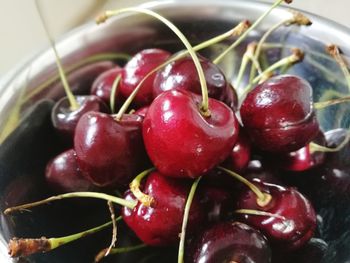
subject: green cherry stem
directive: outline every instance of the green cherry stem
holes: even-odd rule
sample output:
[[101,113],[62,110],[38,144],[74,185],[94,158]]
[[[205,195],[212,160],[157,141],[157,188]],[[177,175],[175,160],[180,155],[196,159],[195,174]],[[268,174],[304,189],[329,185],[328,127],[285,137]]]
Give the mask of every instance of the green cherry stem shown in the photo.
[[[236,80],[235,84],[232,86],[234,86],[238,89],[239,89],[241,82],[243,78],[244,74],[245,71],[249,61],[253,58],[254,52],[256,48],[256,42],[252,42],[248,44],[245,52],[243,55],[242,60],[238,74]],[[252,67],[253,69],[254,67],[254,63]],[[260,65],[258,65],[259,67],[260,70]]]
[[198,58],[192,46],[187,39],[179,29],[171,22],[167,19],[162,16],[151,10],[140,8],[135,7],[133,8],[128,8],[116,10],[105,11],[103,15],[96,19],[97,23],[105,22],[109,17],[118,15],[122,13],[127,13],[132,12],[141,13],[156,18],[164,24],[176,34],[182,42],[188,51],[193,60],[198,73],[200,83],[202,92],[202,101],[200,109],[203,116],[210,116],[208,92],[207,85],[204,73],[202,67]]
[[340,104],[345,102],[349,102],[350,100],[350,96],[348,96],[340,98],[324,101],[314,103],[314,108],[317,109],[317,110],[326,108],[330,106]]
[[136,205],[136,202],[128,201],[124,199],[120,198],[110,195],[102,193],[96,192],[70,192],[72,193],[67,193],[50,197],[46,199],[34,202],[21,205],[8,208],[4,211],[5,214],[9,214],[14,212],[24,210],[54,201],[71,198],[91,198],[100,199],[108,201],[112,201],[110,202],[133,209]]
[[[138,245],[125,247],[115,248],[111,249],[109,255],[124,253],[135,251],[141,249],[145,248],[148,246],[145,244],[140,244]],[[95,259],[95,262],[99,262],[105,257],[107,248],[102,250],[96,255]]]
[[[70,66],[66,67],[66,73],[70,73],[84,66],[97,62],[101,61],[118,60],[122,60],[127,61],[130,59],[130,55],[122,53],[102,53],[94,55],[85,58],[76,63],[75,63]],[[44,90],[60,78],[59,74],[57,74],[49,78],[38,86],[31,89],[29,93],[24,97],[23,102],[27,102],[40,92]]]
[[[117,121],[121,119],[123,115],[128,109],[136,95],[141,88],[144,82],[152,75],[159,70],[163,68],[167,65],[180,59],[188,55],[189,51],[185,49],[185,51],[180,52],[152,70],[142,79],[129,96],[120,109],[115,118]],[[246,30],[250,25],[249,21],[245,20],[240,23],[234,28],[220,35],[206,41],[193,47],[193,50],[198,51],[205,48],[222,41],[231,36],[235,35],[239,35]]]
[[190,190],[185,206],[183,220],[181,229],[179,246],[178,255],[178,263],[183,263],[184,261],[185,240],[186,236],[186,230],[188,222],[189,215],[192,202],[201,177],[198,177],[193,183]]
[[40,18],[42,22],[43,27],[46,34],[52,47],[54,54],[56,58],[56,62],[61,80],[66,94],[69,101],[71,110],[75,110],[79,108],[79,105],[74,96],[69,86],[66,75],[64,70],[54,42],[52,36],[51,36],[46,24],[41,7],[39,3],[39,0],[35,0],[36,7]]
[[252,215],[263,216],[274,217],[282,220],[286,220],[286,218],[277,214],[275,214],[263,211],[256,210],[250,209],[239,209],[234,211],[235,213],[242,214]]
[[151,168],[142,172],[133,179],[129,186],[131,191],[133,194],[137,199],[139,201],[144,205],[148,207],[150,207],[154,202],[154,198],[148,195],[143,193],[140,189],[140,185],[143,178],[153,171],[155,170],[155,168]]
[[296,48],[297,49],[292,49],[292,55],[285,57],[273,64],[256,77],[244,88],[241,94],[239,94],[240,102],[242,98],[244,98],[247,93],[249,93],[253,86],[258,83],[262,80],[264,80],[269,76],[270,76],[273,71],[286,65],[292,65],[302,60],[304,56],[304,54],[301,50]]
[[271,201],[272,197],[270,194],[262,192],[259,188],[249,181],[240,175],[234,172],[223,167],[219,166],[218,169],[223,171],[229,175],[233,177],[250,188],[252,192],[254,192],[257,197],[257,204],[262,207],[266,206]]
[[[9,253],[11,257],[17,257],[28,256],[35,253],[43,252],[47,252],[55,249],[61,246],[69,243],[84,237],[98,232],[112,225],[112,220],[106,223],[91,229],[87,230],[74,234],[62,237],[54,238],[47,238],[43,237],[39,239],[15,238],[9,241]],[[121,220],[121,217],[119,217],[115,220]]]
[[313,142],[311,142],[309,146],[310,148],[310,152],[330,152],[336,152],[340,151],[343,147],[345,147],[350,140],[350,133],[348,130],[346,136],[344,139],[337,147],[331,148],[319,145]]
[[218,64],[219,64],[224,57],[235,48],[247,37],[249,33],[253,30],[269,15],[271,11],[281,4],[281,3],[285,1],[288,4],[292,2],[291,0],[277,0],[272,6],[255,21],[251,27],[247,30],[230,46],[213,61],[213,63]]
[[[254,58],[258,61],[260,55],[263,48],[263,46],[269,36],[279,28],[283,26],[289,26],[295,24],[309,26],[313,23],[308,19],[308,18],[299,12],[293,11],[291,11],[291,12],[293,16],[292,17],[285,20],[279,22],[274,25],[268,30],[266,31],[260,39],[258,43],[255,51]],[[256,72],[256,68],[252,66],[250,74],[250,82],[252,81],[254,77]]]
[[329,45],[327,48],[327,52],[331,55],[338,64],[340,67],[345,77],[347,84],[349,92],[350,92],[350,75],[349,70],[347,64],[345,60],[341,55],[339,48],[335,45]]
[[117,75],[112,85],[110,97],[110,106],[112,114],[116,113],[115,112],[115,102],[117,90],[119,84],[121,79],[121,74],[120,74],[118,75]]

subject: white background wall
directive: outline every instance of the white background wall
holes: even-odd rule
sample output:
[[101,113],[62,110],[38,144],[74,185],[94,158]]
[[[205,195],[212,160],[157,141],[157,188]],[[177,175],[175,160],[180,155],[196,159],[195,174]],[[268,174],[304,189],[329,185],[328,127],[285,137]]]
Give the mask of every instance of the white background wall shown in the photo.
[[[15,65],[47,43],[47,42],[34,6],[34,0],[0,0],[0,77]],[[96,11],[108,1],[104,0],[40,0],[47,18],[50,30],[54,36],[59,36],[73,27],[83,22],[96,15]],[[324,0],[294,0],[292,6],[306,10],[327,17],[350,27],[350,0],[334,0],[330,1]],[[128,6],[148,1],[142,0],[112,0],[111,6],[117,7]],[[269,2],[274,2],[274,0],[266,0]],[[226,0],[230,2],[235,0]]]

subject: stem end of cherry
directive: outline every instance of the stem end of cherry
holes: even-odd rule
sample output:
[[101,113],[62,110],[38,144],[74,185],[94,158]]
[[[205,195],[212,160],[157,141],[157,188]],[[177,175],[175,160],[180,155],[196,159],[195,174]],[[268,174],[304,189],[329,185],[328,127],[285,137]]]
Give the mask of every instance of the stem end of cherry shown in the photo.
[[46,252],[48,251],[52,248],[48,239],[44,237],[43,237],[39,239],[20,239],[14,238],[10,240],[8,247],[8,251],[10,256],[13,257],[30,256],[29,255],[40,252]]
[[269,204],[272,199],[272,196],[270,194],[264,193],[263,194],[263,195],[258,197],[257,199],[257,203],[260,207],[264,207]]

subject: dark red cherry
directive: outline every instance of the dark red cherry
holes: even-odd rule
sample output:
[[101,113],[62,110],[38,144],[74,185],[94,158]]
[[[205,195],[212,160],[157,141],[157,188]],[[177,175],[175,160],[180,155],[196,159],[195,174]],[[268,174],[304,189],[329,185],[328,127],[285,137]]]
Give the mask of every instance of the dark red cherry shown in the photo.
[[238,173],[242,173],[247,167],[251,159],[251,143],[243,128],[240,128],[239,134],[236,143],[233,148],[230,156],[225,163],[225,166],[230,169]]
[[226,189],[205,184],[204,185],[203,180],[198,188],[198,194],[203,205],[205,210],[205,214],[207,215],[207,220],[209,223],[213,223],[221,221],[227,218],[229,214],[233,211],[234,207],[233,203],[233,197],[230,191]]
[[[308,170],[316,167],[322,164],[325,158],[325,152],[317,151],[312,151],[310,144],[307,145],[300,149],[296,151],[288,153],[281,153],[277,156],[271,156],[275,161],[278,160],[278,165],[283,169],[288,171],[292,171],[299,172]],[[322,146],[326,146],[325,137],[321,131],[313,141],[315,143]]]
[[[93,83],[92,86],[90,93],[102,99],[106,104],[106,105],[110,105],[110,100],[112,88],[114,82],[118,75],[120,75],[123,70],[123,69],[118,66],[115,67],[104,72],[97,77]],[[115,95],[115,101],[117,106],[121,104],[124,100],[121,95],[117,88],[117,91]]]
[[236,118],[231,109],[221,102],[214,99],[209,99],[210,117],[204,117],[200,112],[199,107],[201,100],[201,96],[182,90],[172,90],[164,92],[157,97],[150,106],[143,123],[143,136],[147,152],[151,160],[157,169],[165,176],[194,178],[206,173],[227,158],[231,151],[237,139],[239,126]]
[[138,109],[133,113],[140,116],[142,116],[144,119],[146,115],[149,108],[149,106],[145,106],[143,107],[142,107]]
[[83,176],[78,166],[75,151],[71,149],[60,154],[53,159],[47,164],[45,172],[45,178],[50,187],[57,192],[66,193],[64,192],[84,191],[88,191],[92,190],[96,188],[92,183]]
[[77,103],[79,104],[79,108],[75,110],[70,110],[70,104],[67,97],[64,97],[57,102],[53,107],[51,117],[53,125],[59,132],[67,141],[71,141],[74,136],[74,132],[77,124],[82,115],[88,112],[94,111],[97,112],[109,112],[107,105],[99,98],[95,96],[91,95],[92,96],[76,96]]
[[[154,80],[153,91],[153,97],[155,98],[164,91],[177,89],[181,89],[193,92],[197,94],[201,94],[201,87],[199,77],[195,66],[193,60],[190,56],[187,56],[171,63],[158,72]],[[200,62],[204,72],[207,84],[209,97],[232,104],[231,106],[235,105],[238,100],[234,101],[235,97],[237,99],[230,88],[231,88],[227,82],[225,76],[218,66],[213,63],[209,60],[202,56],[198,56]]]
[[[148,177],[145,184],[143,192],[153,197],[155,201],[151,207],[144,206],[142,203],[138,202],[135,208],[131,210],[130,208],[124,207],[122,210],[123,219],[125,222],[145,244],[153,246],[165,246],[175,244],[179,241],[179,236],[181,229],[186,201],[191,187],[191,181],[184,179],[177,179],[166,177],[157,172],[153,172]],[[191,233],[203,224],[205,217],[204,210],[200,203],[200,198],[196,194],[191,205],[187,229],[187,233]],[[136,200],[130,191],[127,191],[125,196],[126,200]]]
[[76,151],[79,166],[84,175],[91,180],[94,184],[102,187],[111,186],[124,186],[144,168],[146,168],[141,166],[145,163],[145,152],[142,140],[141,131],[142,117],[135,115],[124,115],[120,121],[116,121],[111,115],[95,112],[90,112],[82,116],[77,125],[74,140],[74,147]]
[[224,103],[227,105],[235,112],[238,110],[238,97],[237,93],[233,87],[230,83],[227,83],[226,90],[226,96],[224,100]]
[[272,78],[259,85],[249,93],[243,102],[240,111],[242,122],[250,137],[254,144],[264,151],[275,152],[289,152],[297,150],[303,147],[311,141],[319,133],[319,128],[313,108],[312,89],[308,82],[296,76],[286,75],[281,75]]
[[268,243],[265,237],[257,230],[243,223],[237,222],[222,222],[209,228],[200,235],[196,240],[193,249],[189,249],[189,258],[188,262],[199,263],[235,262],[246,263],[264,263],[271,262],[271,251]]
[[[122,95],[126,98],[128,97],[144,77],[152,70],[158,66],[163,63],[169,58],[171,54],[165,50],[157,49],[145,49],[134,55],[128,63],[126,64],[122,73],[122,78],[120,82],[120,91]],[[152,88],[153,90],[153,83],[156,73],[154,73],[143,83],[142,87],[139,91],[134,99],[134,103],[139,106],[149,105],[153,99]]]
[[269,240],[279,247],[288,250],[294,250],[301,247],[313,237],[316,226],[316,214],[309,200],[294,188],[287,187],[271,184],[255,182],[255,185],[259,187],[263,192],[268,193],[273,197],[267,205],[262,207],[257,204],[257,195],[250,190],[245,190],[237,201],[237,209],[251,209],[270,213],[274,215],[254,215],[246,214],[241,218],[248,224],[255,227],[263,232]]
[[[333,195],[340,196],[349,196],[350,190],[350,165],[349,167],[350,159],[350,142],[348,142],[343,148],[336,152],[326,153],[325,161],[315,172],[318,178],[318,179],[326,190],[327,191],[331,191]],[[349,131],[345,129],[335,129],[335,130],[326,131],[325,135],[328,147],[334,148],[340,145],[346,138]]]

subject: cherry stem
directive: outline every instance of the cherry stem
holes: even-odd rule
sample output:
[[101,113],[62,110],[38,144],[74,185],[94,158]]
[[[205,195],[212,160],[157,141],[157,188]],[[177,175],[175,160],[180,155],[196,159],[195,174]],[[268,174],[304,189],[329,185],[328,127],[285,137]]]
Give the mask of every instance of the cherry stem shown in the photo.
[[113,225],[112,238],[111,243],[107,250],[105,254],[105,256],[108,256],[112,248],[114,247],[117,240],[117,223],[114,211],[113,203],[110,201],[107,202],[108,206],[111,216],[111,220]]
[[[237,74],[236,82],[234,86],[238,89],[243,78],[244,74],[245,71],[249,61],[253,59],[254,52],[256,47],[256,43],[254,42],[252,42],[248,44],[245,52],[243,55],[241,64],[238,75]],[[260,70],[260,65],[254,64],[259,67]],[[255,59],[255,63],[257,62]]]
[[183,263],[184,261],[185,240],[186,236],[186,230],[188,222],[189,215],[192,202],[201,177],[198,177],[193,183],[190,190],[185,206],[183,219],[181,231],[180,236],[179,248],[178,255],[178,263]]
[[132,209],[136,206],[136,202],[132,201],[128,201],[124,199],[120,198],[110,195],[102,193],[96,192],[70,192],[72,193],[67,193],[50,197],[46,199],[34,202],[21,205],[8,208],[4,211],[4,214],[9,214],[16,211],[26,210],[29,208],[35,207],[44,204],[54,201],[71,198],[91,198],[100,199],[112,202],[129,208]]
[[333,105],[335,105],[350,101],[350,96],[346,96],[346,97],[339,98],[325,101],[319,102],[314,103],[315,110],[316,109],[323,109]]
[[79,105],[74,96],[69,86],[66,75],[65,73],[59,56],[52,37],[46,25],[46,21],[45,21],[41,7],[39,3],[39,0],[35,0],[36,7],[43,26],[45,32],[54,52],[54,54],[56,58],[56,62],[61,80],[66,94],[70,104],[70,108],[71,110],[75,110],[79,108]]
[[252,215],[263,216],[274,217],[282,220],[286,220],[286,218],[285,217],[280,215],[267,212],[263,211],[248,209],[239,209],[234,211],[234,212],[240,214],[245,214]]
[[115,112],[115,100],[117,89],[121,79],[121,74],[118,74],[115,79],[112,85],[110,97],[110,106],[112,114],[116,113]]
[[280,60],[273,64],[256,77],[244,88],[242,93],[240,95],[240,100],[248,93],[249,93],[254,85],[262,81],[262,80],[266,80],[272,73],[273,71],[286,65],[292,65],[302,60],[304,56],[304,54],[301,50],[296,48],[297,49],[292,49],[293,54]]
[[144,205],[148,207],[149,207],[154,203],[154,199],[153,197],[143,193],[140,189],[140,185],[143,178],[153,171],[155,170],[155,168],[151,168],[142,172],[133,179],[129,186],[131,191],[133,194],[137,199],[139,201]]
[[[74,71],[75,70],[87,65],[100,61],[112,60],[116,60],[121,59],[126,61],[130,59],[130,56],[126,54],[120,53],[100,53],[102,54],[98,54],[87,57],[76,63],[71,65],[66,68],[66,73],[70,73]],[[27,102],[28,101],[40,92],[47,88],[48,87],[60,78],[61,77],[57,74],[49,78],[38,86],[32,89],[31,90],[26,96],[23,101],[23,102]]]
[[271,201],[272,197],[270,194],[262,192],[260,189],[251,182],[240,175],[232,171],[220,166],[216,167],[220,170],[221,170],[233,177],[239,181],[244,184],[251,189],[251,191],[255,193],[257,197],[257,204],[262,207],[266,206]]
[[[160,65],[151,70],[139,83],[124,103],[117,114],[115,119],[120,120],[129,107],[133,100],[145,81],[152,75],[159,70],[163,68],[167,65],[184,57],[188,54],[188,50],[183,51],[177,54]],[[250,25],[249,21],[245,20],[240,23],[234,28],[222,34],[193,47],[193,50],[198,51],[212,45],[222,41],[227,38],[233,35],[239,35],[247,29]]]
[[[111,249],[109,255],[111,255],[115,254],[131,252],[137,250],[147,247],[147,245],[145,244],[140,244],[138,245],[125,247],[115,248]],[[95,262],[100,262],[105,256],[107,248],[105,249],[104,249],[97,254],[95,258]]]
[[[111,11],[105,11],[103,15],[96,19],[97,23],[105,22],[109,17],[118,15],[122,13],[131,12],[142,13],[153,17],[159,20],[175,33],[184,45],[188,51],[193,60],[195,66],[197,70],[202,92],[202,104],[200,108],[202,115],[206,116],[210,116],[208,92],[207,85],[204,73],[200,62],[192,46],[187,39],[179,29],[171,22],[167,19],[162,16],[151,10],[140,8],[135,7],[133,8],[128,8]],[[119,114],[116,116],[120,118]]]
[[[246,38],[249,33],[253,30],[269,15],[272,10],[281,4],[284,0],[277,0],[274,4],[257,19],[250,28],[245,31],[239,38],[213,61],[214,64],[219,64],[224,57],[235,48]],[[293,1],[286,1],[284,2],[290,3]]]
[[[92,234],[96,233],[112,225],[112,221],[109,222],[93,228],[74,234],[62,237],[54,238],[47,238],[43,237],[39,239],[29,239],[25,238],[25,239],[20,238],[20,239],[15,238],[10,240],[9,245],[9,253],[11,257],[17,257],[28,256],[35,253],[51,251],[61,246],[69,243]],[[118,221],[122,219],[122,217],[118,217],[116,220]]]
[[[275,31],[279,28],[283,26],[287,26],[295,24],[302,25],[310,26],[312,23],[308,18],[299,12],[293,11],[290,12],[293,14],[292,18],[287,19],[283,21],[281,21],[277,23],[264,33],[264,34],[260,39],[258,43],[257,47],[255,51],[254,58],[258,61],[260,55],[264,44],[269,36]],[[256,68],[252,67],[251,69],[250,76],[250,82],[252,81],[254,77],[256,72]]]
[[310,148],[310,152],[330,152],[337,152],[341,150],[342,148],[346,146],[350,139],[350,132],[348,131],[345,138],[344,139],[337,147],[333,148],[331,148],[319,145],[313,142],[311,142],[309,146]]
[[336,45],[330,45],[326,48],[327,50],[327,51],[334,59],[339,65],[345,77],[348,87],[349,93],[350,91],[350,75],[348,67],[346,62],[344,58],[343,58],[339,49]]

